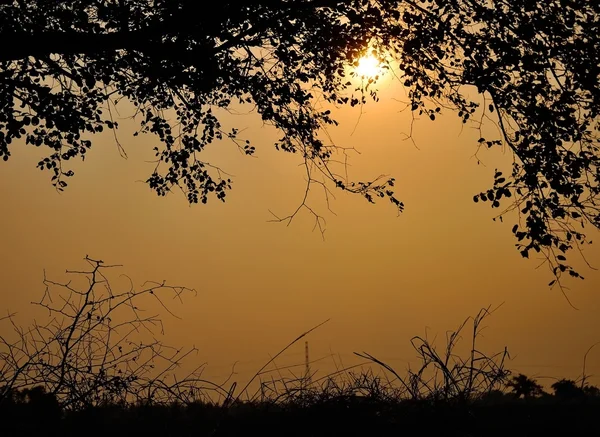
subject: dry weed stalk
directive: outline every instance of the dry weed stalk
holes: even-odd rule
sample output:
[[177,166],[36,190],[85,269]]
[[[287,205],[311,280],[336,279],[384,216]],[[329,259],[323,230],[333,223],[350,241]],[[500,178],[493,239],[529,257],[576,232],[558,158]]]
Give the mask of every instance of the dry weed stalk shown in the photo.
[[[477,342],[483,329],[482,322],[495,311],[489,306],[480,310],[476,316],[467,318],[456,330],[447,334],[446,348],[440,352],[437,348],[434,341],[430,341],[427,337],[416,336],[411,339],[411,343],[418,356],[420,364],[417,370],[408,369],[408,375],[403,378],[391,367],[369,354],[364,352],[357,355],[377,363],[394,376],[408,397],[415,400],[450,401],[469,401],[488,394],[494,390],[503,388],[510,373],[505,367],[506,361],[510,357],[506,348],[501,352],[491,355],[487,355],[478,349]],[[469,321],[472,321],[471,344],[468,356],[464,358],[457,354],[455,350]]]
[[181,300],[183,294],[196,292],[186,287],[168,285],[164,282],[146,282],[137,291],[128,277],[129,287],[122,291],[113,290],[105,274],[105,270],[117,267],[86,256],[85,260],[91,267],[86,270],[65,272],[85,280],[84,286],[76,287],[72,280],[63,283],[50,280],[44,275],[45,292],[41,300],[33,303],[48,311],[49,320],[42,324],[35,322],[28,328],[22,328],[14,322],[13,313],[2,320],[12,325],[15,339],[0,335],[0,401],[11,398],[18,391],[42,385],[46,392],[55,396],[62,408],[75,410],[98,405],[139,403],[150,404],[187,403],[204,399],[208,390],[222,390],[219,386],[201,379],[202,365],[183,378],[177,379],[173,373],[187,357],[196,352],[195,348],[184,350],[167,346],[156,338],[158,332],[162,333],[162,323],[157,315],[148,315],[138,305],[142,297],[152,297],[168,312],[172,314],[163,302],[169,293],[176,299]]

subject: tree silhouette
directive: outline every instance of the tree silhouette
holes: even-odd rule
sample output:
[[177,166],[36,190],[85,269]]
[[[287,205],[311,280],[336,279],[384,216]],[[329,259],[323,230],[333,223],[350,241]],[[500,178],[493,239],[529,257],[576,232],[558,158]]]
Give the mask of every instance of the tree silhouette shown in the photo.
[[393,194],[394,179],[381,177],[368,181],[351,181],[335,169],[334,153],[343,152],[321,134],[328,125],[337,124],[329,110],[317,103],[361,105],[371,97],[378,99],[371,80],[355,89],[344,70],[368,49],[388,61],[407,90],[411,112],[433,119],[446,110],[455,111],[462,121],[481,127],[484,119],[492,119],[500,128],[496,138],[479,138],[479,147],[507,147],[514,156],[513,169],[494,172],[493,186],[473,197],[501,210],[499,216],[517,209],[520,221],[512,228],[523,258],[535,251],[544,255],[559,285],[562,274],[581,277],[566,261],[564,253],[588,241],[579,225],[600,226],[598,141],[600,101],[600,4],[578,0],[521,1],[447,0],[250,0],[242,3],[224,0],[211,5],[210,14],[200,2],[189,0],[4,0],[0,6],[0,35],[6,43],[0,56],[0,156],[7,161],[13,141],[24,139],[27,144],[49,148],[49,155],[38,163],[38,168],[51,170],[54,185],[61,191],[74,172],[64,164],[71,159],[86,156],[95,133],[119,127],[113,116],[116,106],[125,99],[134,105],[140,133],[153,133],[161,144],[155,147],[157,166],[146,182],[161,196],[179,186],[190,202],[206,202],[211,194],[223,201],[232,182],[218,166],[201,159],[201,152],[215,140],[230,139],[246,154],[253,154],[256,147],[243,139],[237,129],[222,126],[222,115],[238,105],[249,105],[282,134],[275,148],[298,154],[307,169],[307,192],[313,183],[362,195],[369,201],[387,197],[400,212],[404,206]]
[[583,391],[586,396],[591,397],[600,397],[600,388],[593,386],[587,385],[583,387]]
[[517,376],[513,376],[511,380],[507,383],[507,387],[509,387],[518,399],[522,397],[528,399],[539,396],[543,394],[543,390],[541,386],[537,383],[535,379],[532,379],[523,374],[518,374]]
[[575,381],[567,379],[562,379],[550,385],[554,391],[554,395],[558,398],[565,400],[581,399],[586,395],[583,389],[577,385]]

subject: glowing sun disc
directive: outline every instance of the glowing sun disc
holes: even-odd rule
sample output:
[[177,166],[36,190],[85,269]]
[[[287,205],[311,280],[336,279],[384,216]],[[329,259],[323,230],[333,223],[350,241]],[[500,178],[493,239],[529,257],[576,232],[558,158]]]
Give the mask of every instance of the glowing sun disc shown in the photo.
[[382,74],[382,69],[381,62],[375,56],[371,55],[361,57],[358,61],[358,64],[355,71],[358,76],[368,78],[374,78]]

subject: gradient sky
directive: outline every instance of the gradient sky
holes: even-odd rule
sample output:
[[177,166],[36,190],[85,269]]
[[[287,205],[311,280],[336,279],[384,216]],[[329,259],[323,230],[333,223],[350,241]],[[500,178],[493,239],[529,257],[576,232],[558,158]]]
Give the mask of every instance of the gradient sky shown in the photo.
[[[483,306],[504,304],[488,321],[481,348],[490,353],[508,346],[513,359],[509,367],[535,376],[578,377],[585,350],[600,339],[600,274],[576,262],[586,280],[569,282],[571,299],[578,311],[571,308],[558,289],[549,290],[550,272],[535,259],[524,261],[516,250],[510,229],[515,222],[510,216],[502,223],[491,221],[497,211],[472,201],[473,195],[492,186],[494,167],[510,171],[511,156],[499,150],[480,152],[481,165],[473,156],[480,133],[448,111],[434,123],[425,118],[414,123],[414,144],[404,138],[410,127],[410,113],[401,111],[402,90],[396,82],[382,85],[381,101],[363,108],[345,108],[336,112],[341,125],[329,132],[337,144],[356,147],[360,154],[351,154],[349,173],[354,179],[373,177],[381,173],[397,177],[397,194],[407,208],[399,217],[387,200],[373,205],[358,197],[337,191],[328,213],[321,192],[313,191],[311,204],[328,220],[324,242],[313,228],[312,218],[304,211],[289,225],[268,222],[272,217],[268,210],[286,216],[300,203],[303,192],[303,172],[296,157],[273,149],[278,132],[263,126],[255,115],[230,116],[227,121],[240,128],[257,146],[257,158],[243,157],[231,143],[216,144],[205,155],[236,177],[225,205],[211,198],[208,205],[189,206],[179,193],[159,199],[142,181],[152,172],[153,137],[130,137],[132,125],[125,121],[118,135],[130,158],[121,159],[111,134],[98,137],[86,161],[72,164],[77,173],[64,193],[58,194],[50,184],[50,173],[34,169],[40,151],[30,147],[13,148],[11,161],[0,164],[0,197],[3,236],[0,248],[0,309],[18,311],[18,321],[24,324],[44,314],[32,311],[29,302],[41,297],[43,268],[51,278],[64,279],[64,269],[83,269],[85,255],[125,266],[115,274],[127,273],[137,285],[146,280],[162,280],[195,288],[199,294],[169,306],[182,320],[164,314],[167,344],[199,347],[195,361],[210,363],[205,376],[217,380],[227,375],[232,364],[237,361],[238,379],[244,379],[296,336],[327,318],[332,320],[309,336],[311,358],[318,359],[333,352],[353,364],[352,351],[367,351],[401,371],[416,358],[408,340],[426,332],[441,337]],[[303,342],[295,345],[279,364],[303,363]],[[588,372],[600,375],[600,346],[589,355]],[[600,266],[600,249],[592,244],[585,252],[593,266]],[[323,373],[332,369],[333,361],[325,359],[316,365]]]

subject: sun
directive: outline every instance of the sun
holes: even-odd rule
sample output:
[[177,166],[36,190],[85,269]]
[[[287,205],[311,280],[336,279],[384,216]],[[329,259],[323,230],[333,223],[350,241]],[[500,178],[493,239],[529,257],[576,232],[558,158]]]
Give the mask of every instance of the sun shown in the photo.
[[383,73],[383,69],[381,61],[376,57],[370,54],[371,55],[366,55],[360,58],[356,67],[355,72],[357,76],[368,79],[373,79]]

